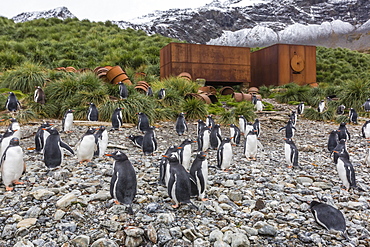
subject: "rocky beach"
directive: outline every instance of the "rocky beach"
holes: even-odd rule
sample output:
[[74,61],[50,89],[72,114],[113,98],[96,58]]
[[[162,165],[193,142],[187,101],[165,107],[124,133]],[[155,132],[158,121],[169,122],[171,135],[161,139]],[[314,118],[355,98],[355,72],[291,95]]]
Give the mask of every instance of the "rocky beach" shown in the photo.
[[[327,147],[329,133],[340,125],[333,122],[321,122],[298,118],[294,140],[299,150],[299,168],[288,168],[284,154],[284,131],[278,132],[279,128],[285,126],[291,111],[295,106],[278,104],[272,100],[266,100],[275,105],[275,111],[256,113],[261,124],[260,140],[264,149],[258,149],[257,161],[248,161],[243,153],[243,145],[233,146],[233,159],[230,171],[223,171],[216,168],[216,150],[208,151],[209,178],[206,196],[208,201],[192,200],[199,210],[183,205],[174,210],[165,187],[158,184],[160,158],[170,145],[178,145],[186,138],[196,139],[196,121],[188,121],[189,131],[183,136],[178,136],[174,129],[174,122],[155,122],[158,148],[153,156],[147,156],[126,137],[131,134],[142,134],[134,127],[109,132],[109,151],[124,150],[135,169],[138,182],[138,190],[133,205],[134,215],[127,214],[126,206],[114,204],[109,192],[113,160],[108,157],[94,158],[91,162],[80,164],[75,156],[65,152],[64,162],[60,168],[48,171],[42,160],[42,155],[26,149],[34,147],[34,135],[39,125],[21,124],[23,136],[21,140],[27,171],[21,178],[23,185],[16,185],[13,191],[7,192],[4,185],[0,185],[0,246],[32,246],[36,247],[103,246],[213,246],[218,247],[235,246],[370,246],[370,168],[363,163],[367,150],[367,142],[361,136],[361,127],[365,119],[361,117],[358,125],[346,125],[352,137],[346,144],[355,170],[357,182],[364,192],[354,189],[345,191]],[[308,205],[314,200],[322,201],[339,209],[346,219],[349,242],[337,232],[328,231],[316,223]],[[62,140],[74,148],[86,130],[86,126],[74,125],[72,134],[61,133]],[[229,126],[222,126],[222,136],[229,136]],[[49,120],[54,123],[61,131],[61,120]],[[193,144],[193,161],[197,144]],[[1,132],[5,130],[6,126],[1,126]]]

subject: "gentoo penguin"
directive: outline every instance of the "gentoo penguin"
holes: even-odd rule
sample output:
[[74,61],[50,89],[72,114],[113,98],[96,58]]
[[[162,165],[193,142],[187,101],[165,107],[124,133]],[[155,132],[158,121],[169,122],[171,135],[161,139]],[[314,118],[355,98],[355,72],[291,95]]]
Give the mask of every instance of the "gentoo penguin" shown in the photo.
[[285,158],[287,162],[288,166],[288,168],[297,167],[298,167],[298,150],[295,144],[292,139],[288,138],[284,138],[285,142]]
[[345,106],[343,105],[339,105],[337,108],[336,114],[337,113],[339,115],[343,115],[344,114]]
[[278,131],[279,132],[284,129],[285,129],[285,138],[290,139],[294,137],[294,134],[296,129],[293,124],[291,120],[292,119],[289,119],[286,125],[286,126],[280,128]]
[[98,121],[98,114],[99,116],[98,110],[94,103],[90,102],[89,104],[88,102],[89,106],[87,116],[88,121]]
[[346,124],[347,123],[344,122],[340,123],[340,124],[338,128],[338,138],[339,140],[343,139],[350,140],[351,138],[350,134],[346,126]]
[[34,101],[37,103],[41,104],[45,104],[46,100],[45,94],[43,90],[40,86],[36,86],[35,88],[36,88],[34,92]]
[[251,130],[246,136],[244,143],[244,155],[246,156],[247,160],[256,160],[257,150],[258,143],[257,134],[257,130]]
[[326,101],[322,100],[319,102],[318,108],[317,109],[319,113],[322,113],[324,111],[325,107],[325,102]]
[[19,123],[15,118],[10,118],[10,122],[11,122],[8,127],[10,129],[16,131],[13,133],[13,137],[18,137],[16,138],[21,139],[22,135],[20,134],[22,133],[21,130]]
[[205,196],[206,188],[207,190],[208,176],[208,162],[206,156],[208,155],[204,152],[200,151],[196,156],[196,157],[191,166],[190,171],[190,176],[191,176],[195,179],[196,183],[196,189],[198,197],[200,200],[204,201],[206,200]]
[[252,96],[252,100],[251,101],[253,105],[256,105],[257,103],[257,96],[253,94]]
[[197,122],[197,134],[199,137],[199,134],[203,127],[206,127],[206,123],[204,123],[204,121],[200,119],[198,119]]
[[154,126],[150,126],[145,132],[143,139],[142,148],[144,155],[152,155],[155,150],[156,152],[157,148],[157,143],[155,134],[154,130],[155,128]]
[[94,155],[100,157],[104,156],[106,150],[108,145],[108,133],[105,126],[100,126],[98,130],[94,133],[96,146],[96,150],[94,153]]
[[171,207],[178,208],[181,203],[189,204],[195,207],[195,205],[190,201],[191,193],[191,189],[190,174],[186,170],[180,163],[178,158],[178,154],[172,153],[169,155],[163,155],[168,159],[169,163],[169,174],[168,189],[168,193],[170,197],[176,204]]
[[[333,160],[335,164],[337,164],[339,156],[338,152],[339,153],[343,153],[343,156],[349,160],[349,154],[346,148],[346,140],[344,139],[339,140],[339,141],[337,145],[333,150]],[[335,151],[337,152],[334,152]]]
[[211,131],[209,127],[205,126],[204,126],[200,131],[197,138],[198,149],[196,150],[200,151],[204,151],[203,152],[207,151],[210,147],[210,135]]
[[150,123],[149,119],[145,113],[141,112],[139,112],[138,114],[137,112],[138,118],[138,122],[137,129],[138,129],[143,133],[148,129],[150,128]]
[[[247,122],[245,126],[245,130],[244,135],[247,135],[250,131],[254,129],[254,123],[250,122]],[[257,129],[259,126],[256,125]]]
[[173,145],[166,150],[166,151],[164,155],[163,154],[160,163],[160,171],[159,184],[163,185],[167,187],[168,187],[168,184],[170,176],[170,170],[168,158],[165,157],[168,157],[173,153],[178,156],[178,147]]
[[342,232],[342,234],[345,234],[346,228],[346,224],[345,219],[342,213],[337,209],[330,205],[323,203],[315,201],[310,202],[310,209],[317,223],[329,231],[330,230],[334,230]]
[[370,139],[370,120],[367,120],[362,127],[362,137],[368,139]]
[[350,108],[349,117],[349,122],[352,123],[357,124],[358,115],[355,109],[354,108]]
[[291,114],[290,116],[289,114],[289,118],[292,122],[293,126],[295,126],[297,121],[297,116],[296,111],[292,111]]
[[19,144],[19,139],[16,137],[12,137],[7,148],[5,149],[0,161],[1,175],[3,183],[5,186],[7,191],[13,190],[13,187],[10,187],[10,185],[15,184],[23,184],[23,182],[19,182],[19,179],[26,169],[25,163],[23,159],[23,151]]
[[258,138],[259,137],[260,137],[261,132],[261,128],[259,119],[255,119],[255,122],[253,124],[253,129],[258,131],[256,133]]
[[230,124],[230,131],[231,143],[237,145],[239,145],[240,144],[241,132],[239,128],[234,124]]
[[126,137],[131,140],[135,146],[140,147],[138,148],[142,148],[143,140],[143,136],[141,135],[130,135]]
[[6,102],[5,107],[9,112],[15,112],[21,108],[21,104],[20,103],[17,99],[16,95],[12,92],[9,92],[9,95]]
[[97,147],[94,134],[96,130],[95,128],[88,128],[88,129],[82,137],[78,144],[76,146],[76,152],[77,158],[80,164],[84,162],[84,161],[89,162],[91,161],[93,157]]
[[239,127],[240,131],[243,135],[246,133],[246,129],[245,129],[247,124],[247,120],[246,119],[243,115],[239,115],[239,120],[238,118],[239,123]]
[[226,170],[230,167],[232,159],[232,153],[233,155],[231,143],[231,138],[225,137],[227,138],[223,138],[219,147],[217,151],[217,162],[218,168],[219,168],[225,171]]
[[121,82],[118,83],[119,87],[119,93],[120,99],[127,99],[129,95],[129,94],[126,84],[121,81]]
[[184,134],[188,129],[187,124],[185,119],[184,114],[182,111],[178,116],[175,124],[175,129],[178,135],[180,136]]
[[164,99],[166,95],[166,92],[164,88],[161,88],[158,92],[158,99]]
[[0,140],[0,157],[2,157],[2,156],[9,144],[11,139],[14,137],[15,130],[10,130],[12,129],[7,128],[5,133],[3,135]]
[[44,145],[48,136],[50,135],[49,132],[44,130],[45,129],[52,126],[52,124],[50,123],[44,122],[46,123],[42,123],[40,127],[39,126],[35,135],[35,151],[39,153],[43,151],[44,147]]
[[329,152],[332,153],[335,148],[338,144],[339,141],[338,136],[338,131],[336,130],[332,130],[334,131],[331,131],[330,135],[329,135],[327,147]]
[[63,159],[64,153],[62,148],[68,150],[71,154],[75,154],[74,153],[70,146],[63,142],[60,137],[59,133],[57,129],[53,127],[49,127],[42,129],[49,133],[49,135],[45,141],[45,143],[43,151],[43,160],[45,164],[48,168],[55,168],[59,166],[60,166],[63,161]]
[[111,119],[112,125],[112,129],[115,130],[119,130],[119,129],[122,125],[123,124],[122,115],[122,109],[124,108],[119,107],[115,109],[112,115]]
[[212,129],[215,124],[215,120],[214,122],[212,115],[208,115],[206,119],[206,126],[210,127]]
[[110,191],[111,197],[115,199],[116,204],[124,204],[128,205],[128,214],[134,214],[132,207],[132,203],[136,195],[137,189],[137,180],[135,171],[133,166],[128,158],[126,154],[120,151],[118,151],[105,155],[114,158],[113,168],[113,172],[110,184]]
[[62,123],[63,132],[68,133],[72,132],[72,130],[74,118],[73,114],[74,110],[70,109],[68,109],[65,113],[63,118]]
[[221,134],[220,124],[215,124],[212,128],[210,134],[210,147],[213,149],[217,149],[221,143],[222,139]]
[[299,104],[297,108],[297,113],[300,115],[302,115],[304,112],[305,105],[304,102],[303,102],[299,103]]
[[146,93],[147,96],[153,96],[153,92],[151,86],[149,86]]
[[179,148],[178,153],[179,151],[179,158],[180,164],[182,164],[187,171],[189,170],[190,166],[190,162],[192,154],[192,151],[191,144],[196,141],[192,141],[191,139],[186,139],[180,144]]
[[368,112],[370,111],[370,98],[368,98],[364,104],[361,106],[363,106],[365,111]]
[[351,188],[355,188],[360,190],[363,191],[363,189],[357,186],[356,183],[355,172],[352,164],[343,152],[339,152],[335,150],[333,152],[337,153],[338,154],[337,169],[338,174],[343,184],[347,191]]
[[255,106],[255,108],[257,112],[261,112],[263,109],[263,104],[261,100],[259,99],[257,99]]

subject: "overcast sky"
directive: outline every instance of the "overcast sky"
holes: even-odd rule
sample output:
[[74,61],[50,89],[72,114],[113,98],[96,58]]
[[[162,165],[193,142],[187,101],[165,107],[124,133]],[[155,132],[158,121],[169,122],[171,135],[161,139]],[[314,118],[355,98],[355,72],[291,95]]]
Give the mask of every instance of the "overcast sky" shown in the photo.
[[64,6],[68,8],[79,20],[88,19],[92,21],[100,21],[113,20],[117,21],[122,20],[127,20],[147,14],[156,10],[166,10],[172,8],[194,8],[199,7],[211,2],[213,0],[104,0],[26,0],[2,0],[0,8],[0,16],[4,16],[8,18],[11,18],[23,12],[42,11]]

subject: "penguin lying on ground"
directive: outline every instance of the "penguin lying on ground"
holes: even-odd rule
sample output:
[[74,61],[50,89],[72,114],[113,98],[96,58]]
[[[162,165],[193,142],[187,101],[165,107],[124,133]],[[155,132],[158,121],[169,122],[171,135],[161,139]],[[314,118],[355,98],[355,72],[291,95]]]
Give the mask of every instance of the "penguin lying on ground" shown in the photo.
[[198,198],[203,201],[207,200],[205,197],[205,193],[207,188],[208,178],[208,166],[207,155],[204,151],[200,151],[197,155],[191,166],[190,171],[190,176],[191,176],[195,179],[196,183],[195,189],[192,182],[191,184],[192,186],[192,194],[197,194]]
[[344,111],[346,107],[343,105],[339,105],[337,108],[336,114],[337,113],[339,115],[343,115],[344,113]]
[[10,187],[10,185],[15,184],[23,184],[23,182],[19,182],[19,179],[26,169],[25,163],[23,159],[23,151],[19,144],[19,139],[16,137],[12,137],[7,147],[4,151],[0,161],[0,166],[2,181],[5,186],[7,191],[13,190],[13,187]]
[[76,146],[76,152],[77,158],[80,164],[84,162],[84,161],[89,162],[91,161],[93,157],[96,150],[96,142],[94,134],[96,130],[95,128],[88,128],[88,129],[82,137],[78,144]]
[[125,138],[127,138],[131,140],[135,146],[140,147],[138,148],[142,148],[143,140],[143,136],[141,135],[130,135]]
[[132,203],[136,195],[137,189],[137,181],[136,174],[134,168],[128,158],[127,155],[120,151],[117,151],[110,154],[105,154],[115,159],[113,166],[113,173],[110,184],[110,192],[111,196],[115,199],[116,204],[128,204],[128,214],[134,214],[132,207]]

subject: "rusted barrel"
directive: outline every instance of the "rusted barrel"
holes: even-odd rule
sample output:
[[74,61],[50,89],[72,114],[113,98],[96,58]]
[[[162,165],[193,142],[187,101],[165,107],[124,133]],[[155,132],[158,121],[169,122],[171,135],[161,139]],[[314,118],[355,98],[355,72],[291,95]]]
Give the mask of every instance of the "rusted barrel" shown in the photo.
[[184,78],[190,80],[191,82],[192,78],[192,77],[190,73],[186,72],[183,72],[179,74],[178,77]]
[[229,86],[226,86],[220,89],[220,94],[223,95],[232,95],[234,93],[234,89],[233,88]]
[[117,84],[122,81],[124,83],[128,85],[130,85],[132,84],[127,75],[122,69],[121,67],[117,65],[118,66],[114,66],[107,71],[106,76],[109,82],[113,84]]

